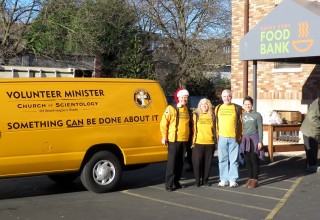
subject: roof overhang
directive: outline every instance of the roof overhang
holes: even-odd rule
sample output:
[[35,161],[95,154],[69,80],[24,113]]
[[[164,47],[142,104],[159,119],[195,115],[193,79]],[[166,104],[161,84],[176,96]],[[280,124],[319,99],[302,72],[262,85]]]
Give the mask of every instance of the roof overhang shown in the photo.
[[315,64],[320,63],[320,3],[316,1],[302,0],[284,0],[277,6],[262,20],[240,40],[240,60],[254,60],[280,62],[309,63]]

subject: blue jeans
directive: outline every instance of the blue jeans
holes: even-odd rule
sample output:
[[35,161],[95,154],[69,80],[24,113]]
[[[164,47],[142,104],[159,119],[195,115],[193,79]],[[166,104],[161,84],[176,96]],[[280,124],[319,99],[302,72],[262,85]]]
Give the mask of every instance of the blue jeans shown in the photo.
[[239,150],[239,144],[237,143],[235,138],[228,138],[219,136],[218,143],[218,152],[219,168],[220,180],[223,181],[236,182],[239,176],[238,166],[239,166],[238,162]]

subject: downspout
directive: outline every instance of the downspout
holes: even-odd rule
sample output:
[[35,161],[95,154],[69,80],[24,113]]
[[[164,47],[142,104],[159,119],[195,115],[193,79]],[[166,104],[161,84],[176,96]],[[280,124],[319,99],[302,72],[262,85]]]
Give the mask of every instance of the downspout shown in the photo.
[[[244,61],[243,62],[243,93],[244,97],[248,95],[248,61],[246,60]],[[244,0],[244,36],[249,30],[249,0]]]

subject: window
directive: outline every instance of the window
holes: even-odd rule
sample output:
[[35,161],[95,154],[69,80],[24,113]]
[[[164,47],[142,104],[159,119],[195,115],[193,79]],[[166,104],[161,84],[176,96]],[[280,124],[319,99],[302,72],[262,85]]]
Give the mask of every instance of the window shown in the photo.
[[273,73],[282,72],[300,72],[302,71],[301,64],[299,63],[295,63],[279,62],[275,62],[274,64],[274,68],[272,70]]
[[227,45],[229,46],[224,46],[223,48],[223,52],[226,53],[231,53],[231,46]]
[[281,62],[277,62],[275,63],[274,64],[274,68],[276,69],[291,68],[300,68],[301,66],[301,64],[299,63],[293,63]]

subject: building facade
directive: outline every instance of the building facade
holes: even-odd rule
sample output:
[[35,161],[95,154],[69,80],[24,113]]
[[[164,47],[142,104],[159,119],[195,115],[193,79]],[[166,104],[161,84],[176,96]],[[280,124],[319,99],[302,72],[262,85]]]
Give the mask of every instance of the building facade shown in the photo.
[[[263,114],[267,114],[273,110],[299,111],[305,115],[309,105],[320,93],[320,59],[318,64],[309,64],[262,61],[257,61],[257,110]],[[231,67],[231,87],[233,94],[233,100],[241,105],[245,94],[244,87],[244,81],[246,62],[248,63],[248,95],[253,96],[253,61],[242,61],[240,58],[240,40],[245,36],[245,30],[250,31],[282,2],[281,0],[232,0],[232,44]],[[260,49],[258,44],[256,50]]]

